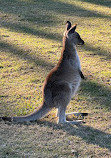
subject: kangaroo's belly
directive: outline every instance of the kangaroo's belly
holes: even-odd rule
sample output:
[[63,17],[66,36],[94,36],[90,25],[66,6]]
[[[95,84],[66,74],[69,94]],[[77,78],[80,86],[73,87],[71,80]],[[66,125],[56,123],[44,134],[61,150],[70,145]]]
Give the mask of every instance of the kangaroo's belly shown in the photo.
[[80,78],[76,79],[71,83],[70,82],[71,93],[72,91],[71,95],[72,99],[73,98],[79,87],[80,86],[81,78],[79,77]]

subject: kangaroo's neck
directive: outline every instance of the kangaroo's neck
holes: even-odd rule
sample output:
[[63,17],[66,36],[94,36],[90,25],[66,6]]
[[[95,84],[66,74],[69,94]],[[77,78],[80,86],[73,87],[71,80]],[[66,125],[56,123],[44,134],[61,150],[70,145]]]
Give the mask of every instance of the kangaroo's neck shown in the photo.
[[70,42],[67,38],[64,37],[63,42],[63,46],[62,53],[61,54],[63,59],[68,58],[66,59],[71,59],[69,58],[74,59],[75,59],[77,55],[76,46]]

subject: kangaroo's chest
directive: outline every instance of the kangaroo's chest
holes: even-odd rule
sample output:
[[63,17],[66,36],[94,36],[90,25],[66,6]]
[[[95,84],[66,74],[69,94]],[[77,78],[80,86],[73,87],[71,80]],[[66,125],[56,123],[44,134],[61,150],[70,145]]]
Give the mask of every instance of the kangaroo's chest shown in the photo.
[[69,62],[70,66],[74,69],[72,70],[80,69],[81,70],[80,60],[78,55],[77,53],[75,59],[69,59]]

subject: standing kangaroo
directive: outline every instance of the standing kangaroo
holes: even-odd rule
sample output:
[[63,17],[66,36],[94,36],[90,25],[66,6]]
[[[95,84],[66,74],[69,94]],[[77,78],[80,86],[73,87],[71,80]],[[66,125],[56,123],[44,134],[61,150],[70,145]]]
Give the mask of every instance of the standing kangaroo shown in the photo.
[[[40,108],[32,113],[28,115],[24,116],[16,117],[0,117],[1,119],[10,121],[19,122],[26,122],[38,120],[42,118],[54,107],[58,109],[58,114],[57,112],[58,119],[58,123],[75,123],[73,124],[79,123],[79,119],[78,121],[66,121],[66,115],[70,115],[69,114],[65,114],[66,108],[68,105],[72,97],[74,97],[75,94],[78,89],[79,86],[82,78],[84,79],[84,76],[81,71],[80,61],[76,50],[76,45],[83,45],[84,43],[80,36],[77,32],[75,32],[77,25],[71,26],[71,22],[67,21],[66,30],[64,34],[63,41],[63,47],[62,49],[61,56],[57,64],[51,71],[46,78],[43,87],[43,102]],[[79,114],[87,115],[86,113],[76,113]],[[72,114],[77,114],[75,113],[69,113]]]

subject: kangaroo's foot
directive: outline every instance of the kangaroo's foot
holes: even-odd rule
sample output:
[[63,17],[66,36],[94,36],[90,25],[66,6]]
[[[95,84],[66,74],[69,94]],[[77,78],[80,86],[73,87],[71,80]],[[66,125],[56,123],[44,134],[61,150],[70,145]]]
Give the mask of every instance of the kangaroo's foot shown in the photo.
[[77,125],[82,123],[86,123],[81,119],[82,120],[78,120],[80,119],[76,120],[68,118],[67,120],[67,114],[64,113],[64,115],[60,115],[58,119],[58,124],[73,124]]
[[70,112],[72,113],[67,113],[65,114],[67,119],[70,117],[75,118],[75,117],[80,119],[84,119],[85,116],[88,116],[88,113],[82,113],[74,112]]
[[86,123],[81,120],[76,120],[74,121],[66,121],[58,122],[58,124],[69,124],[78,125],[82,123]]

